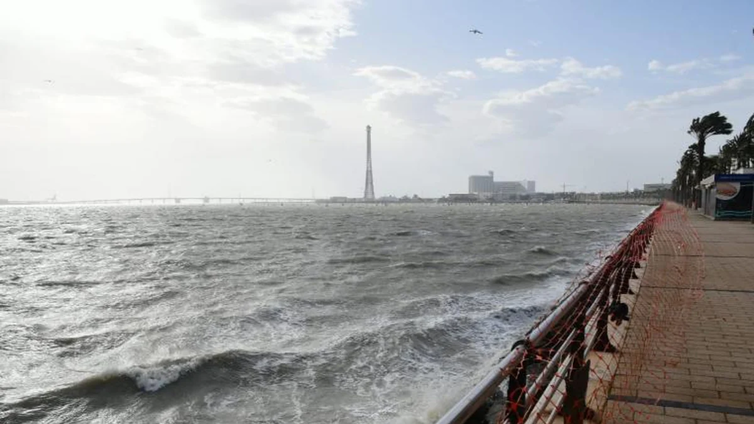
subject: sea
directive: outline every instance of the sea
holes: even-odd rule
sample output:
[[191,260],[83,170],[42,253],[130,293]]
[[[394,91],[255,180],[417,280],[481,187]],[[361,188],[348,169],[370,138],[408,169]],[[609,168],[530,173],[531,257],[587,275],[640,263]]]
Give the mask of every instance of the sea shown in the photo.
[[559,298],[580,272],[608,251],[652,210],[646,206],[545,204],[515,205],[233,205],[0,207],[0,423],[432,423],[464,395]]

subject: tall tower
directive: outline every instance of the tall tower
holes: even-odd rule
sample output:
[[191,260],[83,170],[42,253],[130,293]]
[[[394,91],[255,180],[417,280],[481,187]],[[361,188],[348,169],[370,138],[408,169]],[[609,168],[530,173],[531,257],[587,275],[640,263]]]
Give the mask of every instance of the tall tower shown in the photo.
[[367,125],[366,129],[367,135],[367,157],[366,178],[364,194],[364,200],[374,200],[375,198],[373,182],[372,166],[371,155],[371,126]]

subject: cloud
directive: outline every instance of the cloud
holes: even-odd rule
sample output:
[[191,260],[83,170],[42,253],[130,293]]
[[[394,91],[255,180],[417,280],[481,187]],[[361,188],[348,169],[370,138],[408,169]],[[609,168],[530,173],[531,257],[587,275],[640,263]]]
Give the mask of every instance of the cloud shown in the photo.
[[627,110],[655,110],[679,108],[699,104],[712,104],[717,102],[721,102],[748,98],[754,96],[754,74],[729,79],[719,84],[703,87],[698,87],[659,96],[649,100],[639,101],[634,101],[628,104]]
[[649,62],[648,66],[648,70],[653,71],[658,71],[663,69],[663,67],[662,63],[656,60],[653,60]]
[[566,58],[561,65],[561,74],[566,76],[573,75],[591,79],[607,79],[622,77],[622,71],[617,67],[610,65],[590,68],[588,67],[584,67],[578,60],[571,58]]
[[723,55],[718,59],[722,62],[727,62],[736,61],[741,59],[741,56],[739,56],[735,54],[725,54],[727,55]]
[[529,40],[529,44],[533,46],[534,47],[538,47],[542,45],[542,42],[537,40]]
[[694,70],[708,69],[715,68],[716,66],[741,59],[740,56],[733,54],[725,54],[716,59],[703,58],[689,61],[666,65],[657,60],[650,61],[648,65],[648,70],[654,72],[664,71],[669,73],[684,74]]
[[[5,21],[14,37],[0,40],[0,81],[37,97],[23,103],[25,108],[43,107],[65,101],[88,105],[95,111],[100,97],[119,104],[125,110],[148,114],[158,118],[172,109],[186,120],[199,121],[207,114],[218,113],[211,105],[239,103],[251,98],[306,98],[299,74],[290,69],[299,62],[322,60],[340,38],[354,35],[352,9],[360,3],[355,0],[195,0],[191,1],[169,0],[133,0],[128,4],[106,5],[86,0],[68,0],[65,5],[50,1],[47,13],[56,19],[40,19],[34,5],[19,5],[13,21]],[[312,113],[304,115],[293,112],[292,125],[279,128],[293,130],[298,123],[309,128],[322,128]],[[261,108],[260,102],[254,112],[260,116],[269,111],[271,121],[283,122],[284,107]],[[42,84],[45,79],[55,80],[55,84]]]
[[203,0],[206,8],[212,16],[220,20],[213,29],[216,35],[221,39],[229,36],[240,42],[233,47],[233,53],[249,60],[268,64],[291,63],[301,60],[318,60],[323,58],[328,51],[332,49],[337,39],[355,35],[351,11],[359,2],[355,0],[207,0]]
[[539,87],[529,90],[505,93],[486,102],[483,108],[483,114],[500,120],[515,133],[532,137],[540,136],[549,132],[563,119],[563,112],[565,108],[576,104],[585,99],[596,95],[600,92],[598,88],[587,85],[577,79],[567,78],[558,78]]
[[165,23],[165,31],[174,37],[179,38],[186,39],[198,37],[202,35],[195,24],[175,19],[167,19]]
[[507,57],[511,57],[511,58],[519,56],[518,55],[518,53],[514,50],[509,48],[505,50],[505,54]]
[[291,129],[301,132],[319,132],[329,127],[328,124],[314,114],[314,110],[311,105],[301,100],[290,97],[282,97],[280,98],[268,98],[245,100],[234,100],[226,103],[227,106],[248,110],[252,112],[261,119],[271,121],[277,128]]
[[548,68],[553,66],[558,63],[558,59],[544,59],[522,60],[516,60],[503,57],[494,57],[490,58],[483,58],[477,59],[477,62],[482,68],[507,73],[521,73],[529,70],[540,71],[544,71]]
[[395,66],[368,66],[357,70],[354,75],[368,78],[375,84],[385,88],[391,88],[400,87],[409,88],[413,86],[419,86],[431,83],[416,72],[403,68]]
[[440,91],[416,92],[404,92],[388,90],[384,90],[370,97],[369,103],[392,116],[404,122],[422,126],[440,124],[450,121],[447,117],[437,111],[437,107],[440,102],[448,97],[448,93]]
[[438,104],[452,94],[442,89],[440,82],[426,78],[414,71],[396,66],[369,66],[357,70],[354,75],[367,78],[382,89],[367,99],[368,104],[375,109],[380,110],[403,122],[419,125],[431,125],[447,122],[448,118],[437,111]]
[[469,80],[474,79],[476,78],[476,74],[472,71],[468,70],[455,70],[447,72],[447,75],[457,78]]
[[279,86],[292,84],[292,78],[289,76],[279,67],[272,68],[260,66],[242,59],[230,59],[207,65],[208,76],[213,80],[232,83],[258,85],[263,86]]
[[665,65],[657,60],[650,61],[648,65],[648,70],[655,72],[662,71],[678,74],[684,74],[690,71],[698,69],[707,69],[714,66],[706,59],[702,59],[700,60],[695,60],[668,65]]

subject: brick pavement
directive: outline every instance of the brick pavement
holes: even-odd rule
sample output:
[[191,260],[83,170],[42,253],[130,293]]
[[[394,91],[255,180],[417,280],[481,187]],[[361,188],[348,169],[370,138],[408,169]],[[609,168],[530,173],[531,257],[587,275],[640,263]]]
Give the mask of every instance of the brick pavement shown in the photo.
[[[729,222],[713,221],[689,212],[687,227],[696,229],[698,239],[679,250],[676,242],[653,242],[633,314],[634,318],[628,329],[607,409],[613,412],[606,422],[675,423],[703,424],[710,423],[754,423],[754,225],[746,222]],[[658,299],[672,300],[678,307],[661,311],[657,310]],[[692,277],[695,273],[704,277],[695,283]],[[672,328],[662,328],[662,322],[672,322]]]

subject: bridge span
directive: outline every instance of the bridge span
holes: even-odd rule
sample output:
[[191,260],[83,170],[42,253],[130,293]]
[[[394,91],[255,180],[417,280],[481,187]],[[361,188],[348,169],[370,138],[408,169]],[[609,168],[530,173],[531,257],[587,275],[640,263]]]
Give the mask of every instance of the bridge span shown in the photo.
[[9,202],[8,205],[99,205],[122,204],[141,204],[145,205],[154,204],[261,204],[314,204],[318,200],[311,198],[281,198],[245,197],[145,197],[141,198],[92,199],[86,200],[53,200],[22,202]]

